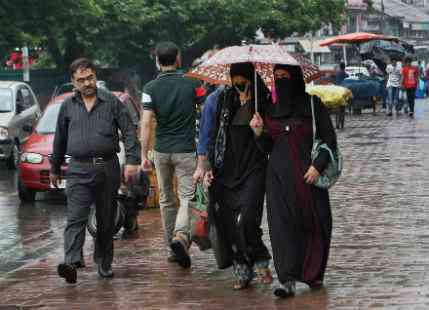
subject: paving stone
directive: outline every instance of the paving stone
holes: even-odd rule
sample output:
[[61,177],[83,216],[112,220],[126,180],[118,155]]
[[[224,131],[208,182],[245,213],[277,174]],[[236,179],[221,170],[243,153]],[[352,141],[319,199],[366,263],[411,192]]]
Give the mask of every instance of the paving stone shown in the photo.
[[[326,287],[313,293],[304,284],[298,284],[296,297],[286,300],[278,300],[272,296],[270,287],[255,283],[250,289],[238,292],[231,290],[233,280],[230,271],[218,271],[211,251],[201,252],[195,247],[191,248],[193,266],[190,270],[183,270],[175,264],[169,264],[166,259],[158,210],[145,210],[138,219],[141,226],[138,238],[130,240],[115,240],[114,279],[100,280],[91,262],[93,242],[88,235],[85,247],[87,268],[78,271],[78,281],[76,285],[68,285],[56,275],[56,265],[62,260],[62,245],[52,250],[44,260],[35,260],[0,280],[0,309],[27,309],[249,309],[292,309],[297,310],[346,309],[429,309],[429,303],[429,234],[429,116],[428,101],[418,101],[415,119],[404,115],[387,118],[381,113],[374,115],[367,113],[357,116],[347,116],[344,129],[337,132],[339,141],[345,160],[343,175],[338,183],[331,191],[331,199],[334,223],[331,253],[326,276]],[[264,219],[265,240],[269,244],[267,223]]]

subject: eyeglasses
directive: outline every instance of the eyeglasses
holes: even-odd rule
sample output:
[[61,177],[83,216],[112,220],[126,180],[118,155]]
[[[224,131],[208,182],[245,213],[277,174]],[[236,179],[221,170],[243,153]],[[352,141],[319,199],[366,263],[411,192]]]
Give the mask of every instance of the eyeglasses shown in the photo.
[[78,84],[83,85],[86,81],[90,83],[94,82],[96,79],[95,75],[93,74],[90,75],[86,77],[82,78],[80,78],[75,80]]

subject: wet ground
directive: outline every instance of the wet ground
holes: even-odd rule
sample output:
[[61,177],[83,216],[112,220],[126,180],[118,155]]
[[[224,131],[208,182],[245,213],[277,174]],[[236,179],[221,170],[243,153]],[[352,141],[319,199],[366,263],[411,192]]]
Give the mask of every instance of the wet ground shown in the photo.
[[[345,166],[341,180],[331,191],[334,226],[333,240],[324,289],[312,293],[305,285],[298,285],[297,297],[287,300],[277,300],[272,297],[270,288],[256,282],[249,290],[238,292],[231,291],[232,278],[229,271],[217,271],[211,251],[201,252],[195,247],[191,248],[193,263],[192,270],[185,271],[174,265],[167,263],[163,246],[158,210],[144,210],[139,219],[141,228],[137,239],[115,241],[114,280],[100,280],[91,263],[92,241],[88,235],[85,248],[87,267],[78,273],[78,283],[70,286],[56,276],[56,264],[62,260],[62,230],[64,223],[64,206],[61,197],[41,196],[36,204],[20,205],[14,190],[15,175],[0,167],[0,309],[235,309],[429,309],[429,223],[429,101],[419,101],[415,119],[402,115],[389,118],[380,113],[376,115],[365,113],[359,116],[347,116],[344,130],[338,132],[338,137],[345,159]],[[265,238],[269,244],[267,226],[264,222]]]

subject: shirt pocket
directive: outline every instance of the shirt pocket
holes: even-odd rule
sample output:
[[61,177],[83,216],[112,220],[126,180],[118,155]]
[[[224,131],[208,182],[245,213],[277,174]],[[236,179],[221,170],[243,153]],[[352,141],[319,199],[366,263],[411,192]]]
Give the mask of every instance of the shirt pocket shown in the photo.
[[106,137],[110,137],[113,136],[114,127],[111,119],[109,120],[102,118],[100,118],[97,123],[96,128],[97,133],[101,135]]

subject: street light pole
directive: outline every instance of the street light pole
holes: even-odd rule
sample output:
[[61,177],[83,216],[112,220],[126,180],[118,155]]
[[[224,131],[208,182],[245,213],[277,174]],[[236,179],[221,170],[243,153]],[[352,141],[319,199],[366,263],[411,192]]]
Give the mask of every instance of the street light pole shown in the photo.
[[384,14],[385,10],[384,7],[384,2],[385,1],[381,0],[381,19],[380,28],[381,34],[384,34]]
[[22,48],[23,64],[23,79],[25,82],[29,82],[30,80],[30,73],[29,66],[30,68],[29,59],[29,50],[27,46],[25,46]]

